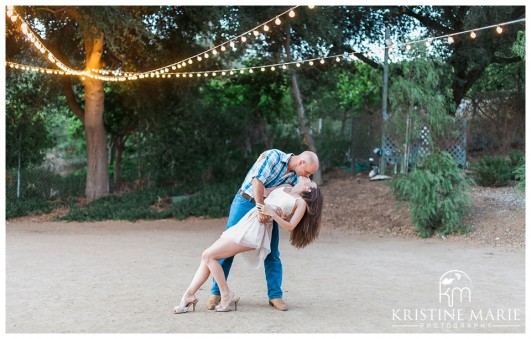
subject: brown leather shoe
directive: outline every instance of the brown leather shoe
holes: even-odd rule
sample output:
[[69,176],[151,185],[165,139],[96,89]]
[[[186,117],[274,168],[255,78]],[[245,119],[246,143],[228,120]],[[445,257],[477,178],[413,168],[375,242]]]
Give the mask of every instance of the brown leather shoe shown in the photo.
[[288,309],[288,307],[286,303],[280,298],[275,298],[277,299],[273,299],[269,300],[269,305],[270,305],[281,311],[287,311]]
[[211,295],[207,303],[207,309],[210,310],[214,310],[216,305],[218,305],[221,299],[222,298],[218,295]]

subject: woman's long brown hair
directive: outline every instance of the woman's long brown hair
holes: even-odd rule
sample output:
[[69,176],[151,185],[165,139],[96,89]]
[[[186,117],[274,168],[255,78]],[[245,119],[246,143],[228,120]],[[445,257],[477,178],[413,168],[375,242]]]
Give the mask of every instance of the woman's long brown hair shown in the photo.
[[319,188],[313,188],[308,192],[301,193],[301,196],[305,201],[307,205],[305,214],[295,228],[291,231],[290,240],[291,244],[297,248],[302,248],[313,242],[318,237],[320,229],[321,215],[323,204],[323,197]]

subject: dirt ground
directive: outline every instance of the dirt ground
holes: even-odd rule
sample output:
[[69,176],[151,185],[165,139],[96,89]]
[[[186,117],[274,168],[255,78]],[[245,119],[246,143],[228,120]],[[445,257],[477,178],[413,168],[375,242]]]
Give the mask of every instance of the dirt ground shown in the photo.
[[[200,300],[196,312],[174,316],[172,311],[191,279],[200,259],[201,252],[217,238],[224,228],[226,218],[127,222],[115,221],[88,223],[53,222],[46,216],[23,218],[8,221],[6,227],[6,332],[11,333],[129,333],[222,332],[264,333],[481,332],[525,332],[525,200],[512,187],[497,189],[476,188],[473,193],[474,205],[466,219],[475,230],[467,235],[418,239],[405,210],[397,210],[386,184],[336,174],[323,185],[326,200],[322,231],[317,242],[300,251],[289,245],[287,232],[281,231],[280,248],[284,271],[283,287],[285,300],[291,308],[285,313],[268,306],[264,271],[248,268],[241,258],[236,257],[229,280],[231,287],[241,298],[237,312],[217,313],[206,310],[210,284],[206,284],[197,294]],[[450,307],[439,299],[439,282],[443,275],[452,270],[465,271],[472,283],[471,299]],[[450,318],[447,313],[462,309],[463,317]],[[413,316],[428,313],[429,317]]]

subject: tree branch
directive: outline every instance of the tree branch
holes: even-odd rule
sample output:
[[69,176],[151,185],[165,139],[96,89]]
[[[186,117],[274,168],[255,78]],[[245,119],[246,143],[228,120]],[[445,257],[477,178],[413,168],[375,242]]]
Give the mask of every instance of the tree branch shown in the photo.
[[67,103],[70,108],[79,119],[84,123],[84,111],[81,107],[77,101],[76,96],[73,90],[71,81],[69,77],[62,77],[63,89],[66,97]]
[[434,20],[430,19],[430,18],[414,12],[409,6],[403,6],[402,8],[402,12],[409,16],[410,16],[416,19],[420,22],[425,26],[432,29],[439,31],[445,34],[449,34],[453,33],[453,31],[447,27]]
[[515,63],[523,60],[522,59],[522,58],[517,56],[513,57],[509,57],[493,56],[492,61],[492,63],[503,64],[508,64]]

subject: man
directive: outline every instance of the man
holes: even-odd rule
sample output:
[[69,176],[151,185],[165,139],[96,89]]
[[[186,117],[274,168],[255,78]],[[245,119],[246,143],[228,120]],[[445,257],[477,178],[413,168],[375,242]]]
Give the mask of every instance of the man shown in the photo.
[[[308,177],[319,169],[319,160],[315,153],[308,151],[303,152],[299,155],[287,154],[276,149],[263,152],[247,174],[231,205],[230,211],[226,227],[226,230],[238,223],[242,217],[258,203],[264,205],[264,192],[265,188],[275,187],[284,184],[296,185],[298,180],[298,176]],[[282,265],[278,248],[279,238],[279,225],[274,221],[271,239],[271,253],[264,259],[264,265],[270,305],[285,312],[288,308],[282,299]],[[212,311],[220,301],[220,291],[214,279],[211,291],[211,295],[207,303],[207,308]],[[219,260],[227,279],[234,257]],[[259,213],[260,222],[266,222],[269,217]]]

